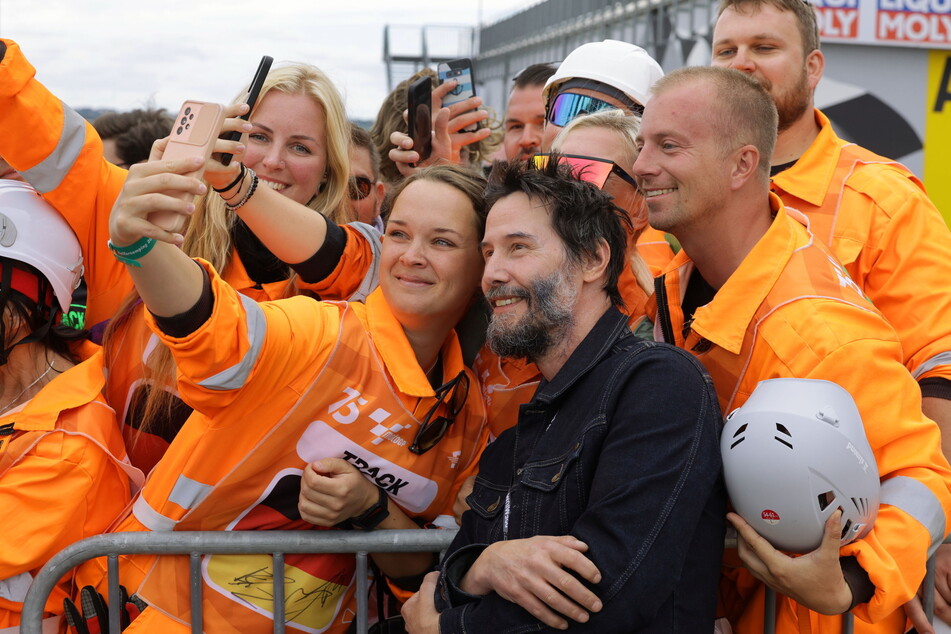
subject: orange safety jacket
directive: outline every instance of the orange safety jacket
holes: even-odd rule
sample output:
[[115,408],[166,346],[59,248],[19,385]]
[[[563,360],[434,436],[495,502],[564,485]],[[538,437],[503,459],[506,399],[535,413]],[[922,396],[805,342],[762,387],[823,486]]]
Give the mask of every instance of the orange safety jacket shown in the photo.
[[[113,411],[100,396],[103,383],[102,356],[101,351],[56,377],[22,407],[0,416],[0,520],[0,530],[5,546],[0,551],[0,629],[19,625],[26,590],[39,570],[53,555],[74,542],[104,532],[129,503],[133,491],[143,484],[142,475],[129,464]],[[45,608],[47,616],[63,614],[63,599],[73,594],[73,576],[69,575],[60,581],[48,599]]]
[[895,329],[900,337],[906,366],[916,379],[935,377],[951,378],[951,272],[951,231],[925,192],[922,184],[906,167],[839,138],[826,117],[816,109],[816,120],[821,129],[814,143],[793,166],[773,177],[773,189],[786,206],[798,209],[808,217],[813,233],[827,244],[855,281]]
[[[658,338],[693,352],[712,376],[724,415],[743,404],[760,381],[780,377],[816,378],[836,382],[851,393],[861,414],[882,480],[881,506],[873,529],[866,537],[840,548],[841,556],[855,556],[876,589],[871,601],[855,606],[856,632],[904,633],[903,604],[913,597],[924,577],[927,558],[947,535],[946,519],[951,508],[951,470],[941,451],[938,426],[922,415],[920,391],[902,363],[902,351],[897,336],[823,244],[803,226],[809,221],[795,210],[786,210],[773,194],[770,201],[777,215],[767,231],[709,303],[697,309],[686,331],[681,303],[693,265],[685,253],[679,253],[657,284],[658,317],[655,332]],[[727,568],[721,606],[737,633],[763,632],[763,585],[740,566],[734,551],[727,551]],[[840,632],[841,618],[812,613],[788,598],[779,597],[777,633],[807,632],[822,633]]]
[[[297,508],[301,474],[307,463],[326,457],[344,458],[381,487],[410,516],[428,523],[451,513],[452,503],[464,479],[474,471],[487,438],[484,409],[473,378],[464,367],[455,334],[450,335],[441,353],[446,381],[465,371],[472,384],[465,405],[438,445],[420,456],[409,451],[422,417],[436,402],[435,393],[380,290],[372,293],[366,304],[319,302],[303,297],[259,304],[239,295],[209,269],[214,297],[212,318],[187,337],[176,339],[155,331],[172,350],[180,373],[179,388],[184,400],[196,409],[153,471],[121,530],[245,530],[314,528],[300,518]],[[293,631],[344,632],[353,620],[355,559],[350,555],[287,556],[287,627]],[[205,556],[202,569],[206,632],[271,632],[270,582],[260,570],[269,566],[258,557]],[[176,558],[135,557],[122,580],[161,613],[182,623],[189,620],[188,563]],[[141,586],[137,575],[151,568]],[[434,414],[446,414],[443,402]]]
[[127,171],[104,160],[102,143],[94,128],[35,79],[35,69],[24,56],[18,44],[3,38],[7,48],[0,66],[0,127],[4,132],[0,137],[0,155],[25,178],[69,223],[82,247],[85,278],[88,284],[86,326],[90,327],[110,319],[127,294],[132,290],[132,283],[122,264],[115,260],[107,245],[109,214],[126,178]]
[[[133,308],[133,314],[123,326],[115,331],[111,340],[106,343],[106,365],[109,369],[105,390],[106,400],[115,408],[121,423],[132,463],[148,474],[163,454],[191,411],[189,407],[176,398],[169,416],[156,419],[157,428],[142,430],[140,426],[145,395],[153,386],[151,355],[161,345],[158,338],[148,327],[144,318],[145,307],[141,303]],[[225,281],[244,295],[256,301],[269,301],[283,298],[296,291],[285,281],[257,284],[248,276],[236,251],[224,277]],[[374,258],[375,262],[362,277],[342,276],[326,281],[319,286],[299,283],[299,288],[316,290],[326,299],[363,299],[378,283],[378,258]],[[365,225],[352,224],[344,227],[345,231],[362,235],[375,230]],[[174,391],[174,386],[165,386],[170,390]],[[347,244],[358,242],[350,239]]]

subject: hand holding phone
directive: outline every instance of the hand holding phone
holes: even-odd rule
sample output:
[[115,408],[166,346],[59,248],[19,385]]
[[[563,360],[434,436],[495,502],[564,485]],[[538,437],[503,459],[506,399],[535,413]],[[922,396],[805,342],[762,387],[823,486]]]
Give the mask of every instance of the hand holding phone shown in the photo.
[[[225,118],[224,108],[221,104],[187,100],[182,106],[175,120],[165,149],[162,155],[161,160],[174,160],[192,157],[199,157],[203,160],[200,168],[189,175],[200,179],[204,173],[205,165],[211,154]],[[177,214],[173,214],[170,218],[154,221],[158,225],[169,231],[180,233],[185,219]],[[194,196],[183,192],[168,192],[168,194],[185,201],[190,201]]]
[[[247,121],[259,95],[267,76],[273,62],[273,58],[269,56],[264,55],[261,60],[250,85],[245,103],[249,106],[248,112],[239,118]],[[231,141],[238,141],[241,137],[241,132],[237,131],[233,131],[228,133],[222,134],[220,138]],[[233,157],[231,153],[225,153],[220,156],[219,161],[225,166],[229,165]]]
[[417,152],[419,156],[418,163],[426,160],[432,152],[432,77],[424,76],[413,82],[407,89],[407,98],[408,110],[407,115],[408,133],[413,141],[413,150]]
[[[456,80],[458,85],[442,98],[442,107],[447,107],[475,96],[475,86],[471,60],[467,57],[440,63],[437,68],[437,72],[440,85],[450,80]],[[472,132],[478,129],[478,124],[474,123],[460,130],[464,132]]]

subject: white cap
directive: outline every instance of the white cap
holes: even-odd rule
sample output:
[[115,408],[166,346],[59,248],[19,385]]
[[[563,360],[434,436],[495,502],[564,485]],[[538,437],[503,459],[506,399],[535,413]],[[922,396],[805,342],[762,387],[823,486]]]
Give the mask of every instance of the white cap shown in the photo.
[[650,98],[650,87],[664,75],[662,68],[643,48],[629,43],[616,40],[605,40],[601,42],[586,43],[573,50],[559,66],[556,72],[548,80],[543,91],[546,101],[557,92],[561,84],[574,78],[593,80],[615,88],[640,104],[645,106]]

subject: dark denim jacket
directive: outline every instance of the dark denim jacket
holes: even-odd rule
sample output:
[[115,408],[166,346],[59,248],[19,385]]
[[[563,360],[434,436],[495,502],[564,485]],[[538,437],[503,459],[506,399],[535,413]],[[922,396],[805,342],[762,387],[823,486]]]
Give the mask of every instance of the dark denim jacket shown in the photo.
[[493,593],[479,598],[462,592],[456,585],[487,544],[505,539],[572,534],[589,545],[588,555],[602,573],[602,582],[590,586],[605,606],[585,624],[571,623],[571,631],[689,633],[712,632],[725,527],[725,493],[720,476],[719,434],[721,418],[711,379],[690,354],[666,344],[638,341],[626,327],[626,317],[612,307],[602,317],[551,382],[542,382],[531,402],[521,407],[518,426],[505,432],[486,449],[460,532],[448,550],[436,594],[441,634],[540,631],[546,628],[525,610]]

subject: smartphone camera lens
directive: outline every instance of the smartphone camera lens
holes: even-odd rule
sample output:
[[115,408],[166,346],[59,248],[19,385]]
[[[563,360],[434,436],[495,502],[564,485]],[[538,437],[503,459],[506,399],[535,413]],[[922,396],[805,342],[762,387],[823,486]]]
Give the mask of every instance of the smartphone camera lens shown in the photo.
[[190,107],[186,107],[184,114],[187,115],[191,113],[191,109]]
[[182,117],[181,122],[179,122],[183,125],[187,122],[187,118],[186,117]]
[[189,115],[188,120],[189,118],[189,121],[194,119],[195,114],[190,114],[192,115]]
[[177,134],[181,135],[183,133],[184,129],[183,127],[179,126],[177,130]]

